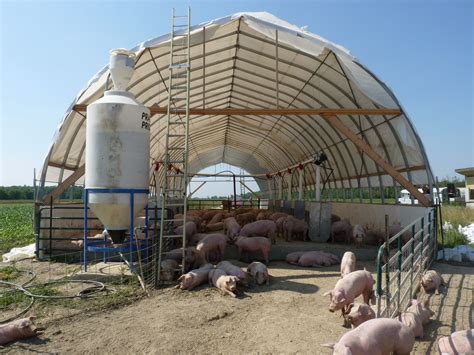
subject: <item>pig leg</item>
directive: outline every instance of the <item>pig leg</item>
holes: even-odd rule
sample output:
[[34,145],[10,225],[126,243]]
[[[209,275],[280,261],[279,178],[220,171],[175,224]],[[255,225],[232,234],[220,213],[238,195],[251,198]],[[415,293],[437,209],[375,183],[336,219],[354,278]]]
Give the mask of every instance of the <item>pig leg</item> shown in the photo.
[[275,232],[271,232],[269,235],[272,244],[276,244],[276,239]]
[[269,257],[268,253],[269,255],[268,251],[264,250],[262,250],[262,252],[265,262],[266,265],[268,265],[269,261]]

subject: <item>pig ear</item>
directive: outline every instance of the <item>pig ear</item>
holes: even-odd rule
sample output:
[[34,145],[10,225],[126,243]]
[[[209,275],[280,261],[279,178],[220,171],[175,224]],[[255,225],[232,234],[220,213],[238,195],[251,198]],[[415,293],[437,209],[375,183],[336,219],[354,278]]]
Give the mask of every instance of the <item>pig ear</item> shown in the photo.
[[183,278],[184,280],[185,274],[184,274],[180,276],[177,281],[181,281]]

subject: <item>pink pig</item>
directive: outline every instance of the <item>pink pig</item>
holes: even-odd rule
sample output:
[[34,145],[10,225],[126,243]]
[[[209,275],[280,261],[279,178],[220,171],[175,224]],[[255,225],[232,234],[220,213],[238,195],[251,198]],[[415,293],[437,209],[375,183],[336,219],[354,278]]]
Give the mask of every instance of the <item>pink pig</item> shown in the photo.
[[221,261],[224,255],[227,243],[227,236],[223,234],[210,234],[205,237],[198,243],[196,248],[207,263],[209,260],[209,253],[213,252],[217,253],[217,259]]
[[293,252],[288,254],[287,254],[286,258],[286,262],[293,265],[298,265],[298,262],[301,256],[307,252]]
[[247,273],[249,273],[255,281],[257,285],[261,285],[266,282],[266,285],[269,285],[269,276],[267,267],[264,264],[260,262],[253,262],[247,266]]
[[356,258],[354,253],[352,252],[345,252],[341,261],[341,278],[350,273],[354,271],[356,267]]
[[181,283],[176,287],[184,290],[190,290],[208,281],[209,271],[213,269],[213,265],[209,264],[206,264],[201,267],[197,269],[189,271],[188,273],[182,275],[177,279]]
[[210,285],[214,285],[216,287],[224,294],[228,294],[233,297],[237,297],[234,292],[236,290],[238,279],[236,276],[230,276],[226,275],[225,271],[218,269],[214,269],[209,272],[208,279]]
[[349,322],[352,326],[352,328],[356,328],[361,324],[371,319],[375,319],[375,313],[371,306],[366,304],[355,303],[348,306],[348,310],[345,315],[345,317]]
[[436,294],[439,294],[439,289],[441,285],[446,286],[446,284],[441,275],[437,272],[433,270],[427,270],[423,275],[421,279],[421,284],[425,291],[428,292],[434,290],[435,290]]
[[311,267],[330,266],[339,263],[339,259],[335,255],[321,251],[307,251],[299,258],[298,263],[299,266],[307,267]]
[[388,355],[392,353],[399,355],[409,355],[413,348],[415,342],[415,338],[409,328],[397,320],[388,318],[377,318],[366,321],[356,328],[344,334],[337,343],[321,344],[324,346],[329,347],[334,349],[333,354],[342,355]]
[[240,225],[239,225],[234,217],[229,217],[224,220],[223,229],[224,227],[224,234],[226,234],[229,239],[229,240],[233,240],[236,236],[237,237],[241,229]]
[[430,317],[435,314],[429,308],[429,299],[424,302],[419,302],[416,300],[412,300],[409,308],[404,312],[399,315],[399,320],[408,327],[413,332],[414,336],[422,338],[424,334],[423,325],[429,324]]
[[5,324],[0,325],[0,345],[4,345],[18,340],[35,336],[40,333],[34,324],[35,316],[29,316],[31,317],[19,319]]
[[234,265],[228,261],[222,261],[216,265],[216,268],[220,269],[226,272],[227,275],[232,276],[236,276],[239,280],[241,282],[246,285],[246,281],[247,275],[240,267]]
[[337,281],[333,291],[327,292],[323,296],[330,295],[331,297],[331,302],[329,306],[329,311],[333,312],[341,309],[343,317],[346,314],[345,310],[347,306],[354,302],[354,301],[359,295],[363,295],[364,301],[367,305],[371,299],[373,305],[375,302],[375,297],[373,290],[374,280],[371,273],[365,270],[358,270],[348,274],[344,277]]
[[439,339],[438,344],[440,354],[474,354],[474,328],[469,330],[463,330],[455,332],[448,336]]
[[269,256],[271,248],[271,242],[267,238],[263,237],[255,237],[251,238],[243,237],[239,236],[234,244],[238,247],[239,259],[241,258],[243,252],[249,253],[257,252],[261,252],[267,265],[269,261]]
[[262,236],[270,238],[272,244],[276,244],[276,225],[274,221],[268,220],[260,220],[247,224],[242,228],[240,232],[240,236],[249,237]]

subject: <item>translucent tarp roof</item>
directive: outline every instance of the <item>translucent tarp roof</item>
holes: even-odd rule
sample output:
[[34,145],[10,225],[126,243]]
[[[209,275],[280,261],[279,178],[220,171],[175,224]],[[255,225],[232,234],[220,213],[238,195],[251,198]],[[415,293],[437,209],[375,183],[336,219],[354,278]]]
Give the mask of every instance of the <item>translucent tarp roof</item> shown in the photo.
[[[191,80],[190,103],[193,108],[276,108],[276,81],[278,80],[279,108],[400,108],[403,113],[397,116],[339,116],[340,119],[413,184],[431,183],[431,173],[426,155],[420,139],[406,114],[389,88],[342,47],[266,13],[240,13],[192,27],[191,39]],[[395,181],[371,160],[360,153],[356,146],[319,116],[190,116],[190,132],[189,173],[197,172],[209,166],[222,162],[241,167],[253,174],[273,173],[309,160],[318,152],[324,151],[328,157],[328,165],[335,170],[329,180],[329,187],[363,187],[392,186]],[[85,112],[79,113],[72,110],[74,104],[90,104],[102,96],[105,90],[112,88],[107,66],[94,76],[73,102],[58,127],[53,143],[44,163],[41,180],[60,183],[85,162]],[[128,89],[146,106],[166,106],[168,77],[170,34],[141,43],[132,50],[137,54],[136,69]],[[150,166],[164,157],[165,114],[155,114],[151,120]],[[304,185],[314,185],[314,169],[309,163],[305,169]],[[278,30],[278,76],[275,69],[276,30]],[[259,180],[262,189],[266,189],[266,184]]]

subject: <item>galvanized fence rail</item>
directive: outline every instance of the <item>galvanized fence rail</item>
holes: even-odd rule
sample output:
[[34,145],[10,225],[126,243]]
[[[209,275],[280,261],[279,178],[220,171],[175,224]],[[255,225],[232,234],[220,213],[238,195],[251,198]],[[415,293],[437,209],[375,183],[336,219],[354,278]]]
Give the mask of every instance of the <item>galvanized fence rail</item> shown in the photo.
[[427,270],[436,257],[437,247],[437,210],[434,206],[427,214],[419,218],[392,237],[388,239],[388,231],[386,227],[386,241],[379,249],[376,262],[377,274],[377,285],[376,289],[377,305],[377,317],[395,317],[406,308],[416,292],[423,272]]

